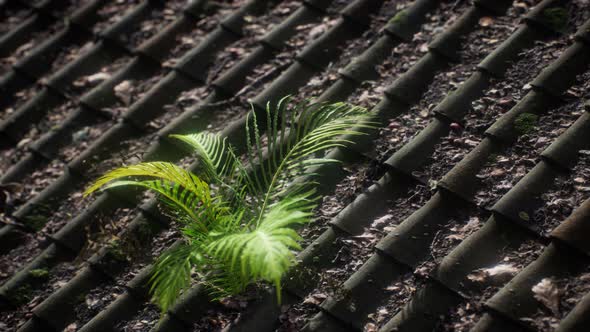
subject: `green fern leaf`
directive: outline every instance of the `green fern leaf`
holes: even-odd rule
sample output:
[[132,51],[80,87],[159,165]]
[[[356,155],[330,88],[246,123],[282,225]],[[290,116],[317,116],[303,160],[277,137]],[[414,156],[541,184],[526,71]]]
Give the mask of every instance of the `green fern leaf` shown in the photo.
[[193,267],[206,265],[206,258],[200,253],[199,246],[180,243],[162,254],[154,264],[154,272],[150,278],[152,299],[159,305],[163,312],[169,309],[176,301],[180,293],[190,285]]
[[[97,180],[84,192],[84,197],[98,190],[109,182],[120,179],[125,178],[141,176],[146,177],[157,178],[175,183],[196,194],[203,193],[209,194],[208,184],[200,179],[192,173],[174,164],[165,162],[147,162],[129,166],[121,167],[111,171],[102,176]],[[203,197],[204,202],[210,201],[210,197]]]
[[292,227],[309,222],[314,204],[310,198],[312,192],[282,200],[270,206],[268,212],[254,230],[243,229],[233,234],[223,234],[219,238],[213,239],[207,247],[208,254],[216,260],[224,262],[232,275],[241,275],[241,280],[247,280],[251,283],[260,280],[271,282],[280,290],[280,281],[283,276],[294,263],[294,255],[291,250],[300,250],[298,242],[301,238]]

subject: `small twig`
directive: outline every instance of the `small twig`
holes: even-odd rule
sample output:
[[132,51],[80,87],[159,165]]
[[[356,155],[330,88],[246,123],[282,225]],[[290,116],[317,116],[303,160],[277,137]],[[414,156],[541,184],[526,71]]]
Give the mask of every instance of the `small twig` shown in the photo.
[[343,251],[345,247],[341,247],[339,251],[337,253],[332,261],[332,263],[336,263],[340,256],[340,255]]
[[7,225],[10,225],[18,228],[27,233],[33,233],[41,235],[45,237],[50,237],[50,234],[42,230],[38,230],[36,231],[32,229],[28,226],[22,223],[12,220],[8,220],[13,218],[11,218],[4,215],[0,215],[0,223]]
[[434,236],[430,246],[430,254],[432,257],[435,262],[437,258],[434,253],[434,247],[438,237],[441,232],[440,229]]
[[10,220],[11,218],[4,215],[0,215],[0,223],[7,224],[5,225],[10,225],[25,229],[28,229],[24,224],[17,222],[13,220]]

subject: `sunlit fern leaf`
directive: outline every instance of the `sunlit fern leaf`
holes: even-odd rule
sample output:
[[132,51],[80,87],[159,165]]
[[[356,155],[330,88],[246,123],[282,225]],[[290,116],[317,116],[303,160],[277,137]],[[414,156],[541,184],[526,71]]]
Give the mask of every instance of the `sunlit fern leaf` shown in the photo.
[[168,207],[184,214],[187,218],[178,219],[193,223],[203,232],[207,232],[209,223],[213,221],[214,215],[220,207],[214,206],[213,199],[203,205],[203,196],[210,197],[207,186],[203,187],[203,192],[200,194],[190,191],[175,183],[169,181],[157,180],[136,181],[132,180],[118,180],[105,185],[103,189],[107,189],[124,186],[137,186],[149,189],[161,195],[161,199]]
[[203,174],[208,182],[216,184],[220,186],[220,194],[225,196],[228,201],[228,205],[237,206],[244,200],[246,194],[253,191],[251,187],[252,183],[248,177],[249,176],[241,162],[236,156],[231,146],[227,143],[227,139],[217,134],[203,132],[202,133],[183,135],[170,135],[184,142],[194,149],[201,163],[201,169]]
[[[297,105],[296,109],[288,109],[284,106],[290,99],[286,97],[279,102],[277,110],[273,110],[268,103],[266,108],[267,120],[272,122],[267,125],[267,140],[273,148],[267,148],[266,160],[262,155],[261,138],[256,123],[255,112],[253,124],[247,127],[248,155],[250,163],[258,168],[252,175],[260,192],[264,195],[262,206],[259,216],[260,222],[269,205],[281,196],[286,196],[293,194],[288,184],[296,177],[305,175],[313,167],[321,164],[334,162],[334,160],[319,158],[314,158],[317,154],[332,148],[345,146],[350,143],[345,137],[363,134],[359,130],[365,128],[371,128],[370,115],[364,108],[354,106],[344,103],[321,103],[313,104],[304,102]],[[283,112],[279,117],[271,113]]]
[[[175,183],[196,194],[203,193],[209,195],[208,184],[200,179],[194,174],[172,163],[164,162],[145,162],[134,165],[121,167],[113,170],[102,176],[97,180],[85,191],[84,195],[86,196],[98,190],[110,181],[126,178],[135,177],[145,177],[156,178],[169,181]],[[202,196],[203,202],[211,201],[209,196]]]
[[150,291],[152,295],[153,301],[157,303],[164,312],[170,308],[176,301],[180,293],[190,285],[191,281],[191,274],[194,266],[198,266],[205,265],[206,258],[201,254],[198,246],[182,243],[164,252],[157,260],[154,264],[154,272],[150,279],[151,286]]
[[251,282],[262,280],[270,282],[275,285],[280,296],[280,282],[282,277],[294,263],[294,255],[291,251],[300,249],[298,242],[301,238],[292,227],[308,222],[311,216],[314,203],[310,198],[312,193],[310,192],[303,195],[288,198],[280,201],[270,206],[262,221],[253,230],[243,229],[233,234],[225,234],[214,239],[207,247],[208,254],[216,260],[224,262],[229,269],[230,274],[241,275],[241,279]]
[[224,183],[222,182],[230,183],[233,176],[236,171],[242,168],[241,164],[234,154],[226,139],[216,134],[203,132],[201,133],[182,135],[170,135],[186,143],[194,149],[203,164],[203,170],[209,182]]

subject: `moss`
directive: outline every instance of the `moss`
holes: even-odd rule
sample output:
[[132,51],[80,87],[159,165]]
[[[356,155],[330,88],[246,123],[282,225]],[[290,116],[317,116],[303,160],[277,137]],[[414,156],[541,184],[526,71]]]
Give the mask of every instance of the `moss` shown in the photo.
[[289,283],[292,285],[296,285],[303,288],[313,287],[318,280],[319,274],[313,269],[302,265],[298,265],[290,271],[288,275]]
[[562,7],[555,7],[553,8],[548,8],[543,11],[543,20],[553,29],[557,31],[561,31],[565,30],[567,22],[568,17],[568,13],[566,9]]
[[32,288],[28,285],[23,285],[15,290],[13,294],[11,294],[11,298],[13,299],[16,304],[22,304],[27,303],[31,300],[32,294]]
[[351,305],[351,303],[354,307],[354,303],[352,299],[352,294],[351,290],[343,287],[338,287],[333,295],[336,300],[340,302],[348,302],[349,308]]
[[41,230],[46,224],[48,220],[48,216],[53,212],[51,206],[47,204],[34,204],[33,208],[29,214],[22,219],[25,225],[36,231]]
[[538,115],[530,113],[522,113],[516,117],[514,122],[514,126],[518,134],[522,135],[526,134],[531,133],[534,129],[538,120]]
[[127,260],[127,256],[124,251],[119,241],[113,241],[109,246],[108,251],[111,256],[116,260],[121,261],[125,261]]
[[401,10],[403,11],[398,12],[395,16],[388,21],[389,26],[390,25],[395,24],[403,24],[407,21],[407,17],[408,15],[406,10]]
[[29,275],[34,278],[37,279],[44,279],[48,278],[49,274],[49,271],[46,269],[34,269],[29,271]]
[[499,156],[498,155],[498,154],[493,153],[488,156],[488,161],[492,163],[497,161]]

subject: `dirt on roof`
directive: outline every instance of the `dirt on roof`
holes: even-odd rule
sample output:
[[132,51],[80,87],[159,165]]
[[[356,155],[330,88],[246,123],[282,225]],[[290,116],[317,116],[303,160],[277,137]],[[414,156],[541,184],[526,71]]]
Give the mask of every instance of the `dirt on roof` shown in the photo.
[[[586,0],[327,0],[120,1],[115,0],[0,1],[0,315],[0,331],[448,331],[590,331],[590,135],[590,3]],[[82,192],[98,175],[117,166],[147,160],[169,161],[190,168],[195,157],[168,141],[171,133],[218,132],[237,142],[246,116],[289,94],[296,100],[344,101],[373,110],[379,128],[328,154],[343,163],[318,168],[313,178],[323,196],[312,221],[300,230],[304,246],[282,289],[282,303],[277,303],[274,287],[256,283],[242,294],[214,301],[197,281],[167,313],[151,303],[147,284],[154,259],[182,239],[177,226],[149,194],[123,195],[109,192],[84,199]]]

